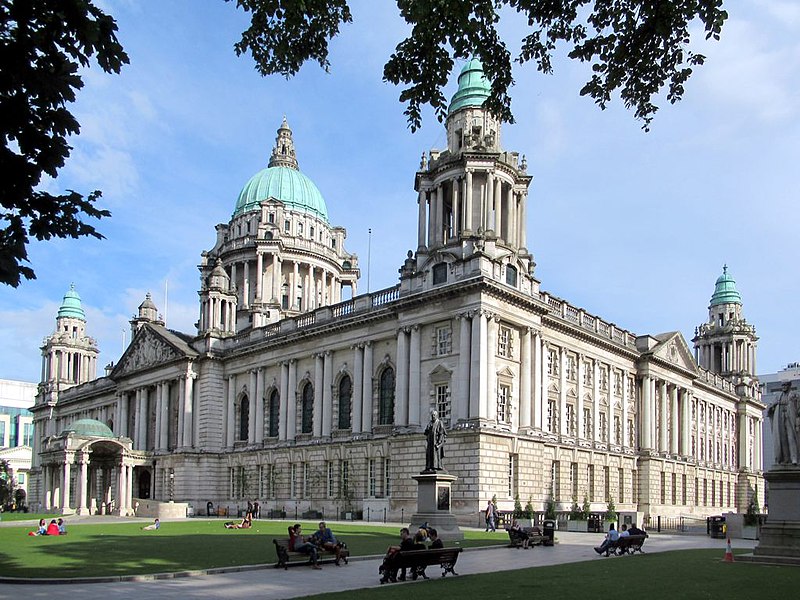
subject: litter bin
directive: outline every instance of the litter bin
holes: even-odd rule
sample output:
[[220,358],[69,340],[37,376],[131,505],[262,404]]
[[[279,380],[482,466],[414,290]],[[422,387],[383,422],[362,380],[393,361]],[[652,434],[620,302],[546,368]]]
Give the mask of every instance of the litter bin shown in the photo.
[[707,518],[707,534],[714,538],[725,538],[726,534],[725,516],[712,516]]
[[554,534],[556,526],[556,521],[551,519],[547,519],[543,521],[543,546],[554,546]]
[[604,519],[602,515],[595,513],[591,513],[588,518],[588,532],[593,533],[604,533]]

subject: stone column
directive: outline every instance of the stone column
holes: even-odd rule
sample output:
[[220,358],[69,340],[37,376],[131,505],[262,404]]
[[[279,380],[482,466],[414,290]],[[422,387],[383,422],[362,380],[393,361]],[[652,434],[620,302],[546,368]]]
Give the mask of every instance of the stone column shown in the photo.
[[576,408],[577,438],[584,438],[584,417],[583,413],[584,405],[584,388],[585,356],[582,354],[578,354],[577,359],[577,395]]
[[465,229],[471,233],[475,231],[473,220],[473,169],[469,168],[466,169],[465,192]]
[[679,452],[679,428],[678,395],[678,389],[676,385],[670,386],[669,394],[671,411],[670,418],[671,432],[670,439],[670,453],[676,456]]
[[192,371],[190,365],[185,376],[185,382],[184,391],[185,395],[183,405],[184,414],[183,423],[183,428],[184,434],[183,441],[183,445],[188,448],[194,446],[194,427],[193,394],[193,386],[195,375]]
[[264,367],[258,367],[257,372],[257,389],[256,400],[255,423],[255,440],[256,444],[263,444],[264,438],[264,429],[265,411],[264,394],[266,389],[265,380],[265,371]]
[[153,446],[154,450],[161,450],[161,445],[162,414],[162,390],[163,382],[158,382],[155,387],[155,426]]
[[436,227],[435,238],[437,243],[441,245],[446,242],[444,223],[444,214],[443,210],[444,206],[443,189],[443,183],[439,183],[436,189]]
[[408,398],[409,396],[408,424],[414,426],[420,424],[422,395],[421,397],[421,377],[420,362],[421,358],[420,335],[420,325],[415,325],[411,327],[410,336],[409,359],[409,383]]
[[118,465],[117,478],[118,483],[117,487],[116,508],[115,512],[120,516],[125,516],[126,513],[125,498],[127,487],[126,477],[127,473],[126,465],[124,463],[122,458],[120,464]]
[[471,363],[469,388],[470,392],[469,407],[469,418],[476,418],[481,416],[481,408],[484,404],[485,393],[486,351],[485,341],[487,336],[486,315],[483,311],[478,310],[473,315],[472,321],[471,348]]
[[452,418],[453,425],[461,420],[467,419],[469,414],[470,372],[470,341],[471,327],[468,313],[457,314],[456,320],[459,324],[459,339],[458,360],[454,380]]
[[364,375],[363,360],[363,346],[357,344],[353,346],[354,354],[353,388],[352,419],[351,427],[353,433],[360,433],[362,430],[362,415],[363,379]]
[[366,341],[364,348],[364,376],[362,392],[362,432],[371,432],[372,426],[372,387],[373,363],[373,346],[371,341]]
[[262,289],[264,273],[263,262],[263,253],[257,250],[256,254],[257,264],[256,269],[257,269],[255,297],[257,302],[261,302],[263,298],[262,293]]
[[86,450],[77,455],[79,467],[79,474],[77,484],[77,502],[76,511],[78,515],[86,515],[90,513],[87,502],[88,467],[89,457],[89,451]]
[[457,238],[460,234],[462,228],[461,223],[462,216],[460,193],[459,195],[460,187],[459,179],[455,178],[451,180],[453,216],[453,231],[451,232],[452,236]]
[[534,366],[535,381],[533,383],[533,424],[535,429],[542,430],[544,426],[544,401],[546,397],[546,379],[544,353],[545,352],[543,340],[540,331],[535,331],[533,336]]
[[321,434],[325,437],[329,437],[331,433],[332,423],[332,396],[333,374],[333,355],[331,351],[324,352],[324,359],[323,366],[324,370],[323,375],[322,415],[322,429]]
[[227,393],[227,399],[226,404],[227,408],[226,431],[226,446],[231,449],[234,446],[235,436],[235,409],[236,391],[235,386],[236,376],[231,374],[228,378]]
[[184,441],[184,429],[185,407],[185,394],[186,383],[185,376],[180,376],[178,379],[178,419],[176,435],[176,446],[179,447],[183,445]]
[[495,423],[497,417],[497,409],[496,358],[497,350],[498,320],[495,316],[490,316],[487,322],[487,343],[485,347],[485,351],[487,356],[486,378],[484,380],[485,399],[482,405],[482,411],[480,415]]
[[428,249],[436,245],[436,238],[435,234],[436,230],[437,198],[436,190],[429,190],[429,200],[427,242]]
[[531,371],[532,367],[531,354],[531,328],[525,326],[521,332],[520,355],[520,383],[519,402],[520,406],[519,411],[519,428],[529,428],[531,425],[531,412],[532,408],[531,387]]
[[396,385],[395,420],[395,425],[406,425],[408,422],[408,377],[409,355],[407,331],[408,327],[400,327],[397,332],[397,362]]
[[62,489],[60,507],[63,512],[67,512],[71,509],[69,501],[70,496],[71,476],[71,461],[72,457],[68,453],[62,465],[62,474],[63,476],[61,490]]
[[282,277],[281,276],[281,263],[277,253],[273,254],[272,295],[272,302],[280,304],[280,290]]
[[118,402],[120,403],[119,418],[119,425],[118,430],[120,436],[130,437],[130,433],[128,431],[128,414],[129,396],[128,392],[123,392],[118,395]]
[[642,375],[642,398],[640,416],[640,444],[643,449],[652,449],[651,430],[650,424],[652,419],[651,412],[651,379],[649,375]]
[[287,420],[287,440],[294,440],[296,435],[297,387],[297,363],[295,359],[290,359],[288,369]]
[[297,291],[299,276],[299,263],[296,261],[292,261],[293,268],[289,292],[289,301],[288,306],[293,310],[300,310],[301,308],[297,301]]
[[486,174],[486,186],[485,190],[486,198],[485,197],[486,205],[485,213],[486,223],[486,229],[493,229],[497,235],[497,216],[494,209],[494,175],[492,171],[488,171]]
[[249,260],[244,260],[243,263],[244,268],[243,279],[243,307],[247,308],[250,304],[250,285],[249,264]]
[[288,363],[284,361],[280,363],[280,387],[279,410],[279,440],[284,442],[287,438],[288,406],[289,398],[288,375]]
[[169,409],[169,399],[170,383],[166,381],[161,383],[161,402],[160,406],[161,412],[161,418],[160,422],[161,426],[159,433],[159,449],[166,450],[168,446],[169,418],[170,418]]
[[629,400],[631,391],[630,378],[630,373],[624,369],[622,372],[623,381],[622,414],[622,447],[630,447],[630,434],[628,421],[629,411]]
[[568,435],[569,424],[567,420],[566,407],[566,376],[567,352],[565,348],[561,348],[558,353],[559,367],[559,393],[558,418],[560,426],[559,431],[560,435]]
[[421,189],[418,194],[418,251],[422,251],[426,246],[426,222],[427,194],[425,190]]
[[313,425],[312,429],[314,437],[320,437],[322,434],[322,395],[324,384],[324,356],[321,352],[314,354],[314,384],[313,417]]

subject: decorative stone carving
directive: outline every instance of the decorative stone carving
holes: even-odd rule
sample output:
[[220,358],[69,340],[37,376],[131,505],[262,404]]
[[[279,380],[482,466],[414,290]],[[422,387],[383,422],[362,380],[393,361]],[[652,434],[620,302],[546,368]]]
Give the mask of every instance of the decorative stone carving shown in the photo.
[[146,330],[144,335],[140,337],[135,346],[129,350],[123,358],[119,367],[118,373],[125,374],[149,368],[181,357],[178,352],[163,340]]

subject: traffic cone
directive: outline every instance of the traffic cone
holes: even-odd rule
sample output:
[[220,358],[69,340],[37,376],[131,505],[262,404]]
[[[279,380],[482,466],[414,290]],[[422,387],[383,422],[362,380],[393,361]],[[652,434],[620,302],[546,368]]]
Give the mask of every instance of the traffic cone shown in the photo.
[[726,550],[724,558],[725,563],[726,562],[734,562],[734,557],[732,551],[730,538],[728,537],[727,539]]

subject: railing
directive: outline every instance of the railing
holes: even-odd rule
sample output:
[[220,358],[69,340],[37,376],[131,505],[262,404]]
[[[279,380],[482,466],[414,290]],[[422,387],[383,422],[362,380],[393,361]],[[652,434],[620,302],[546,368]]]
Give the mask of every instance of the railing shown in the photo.
[[336,305],[332,307],[332,316],[335,318],[351,314],[355,309],[355,303],[353,300],[349,300]]
[[540,293],[540,298],[551,310],[551,315],[580,326],[584,329],[595,333],[626,347],[635,348],[636,342],[636,336],[631,333],[603,321],[598,317],[588,314],[584,310],[571,305],[563,300],[553,297],[547,292]]
[[371,295],[371,303],[373,307],[377,307],[395,300],[399,297],[400,287],[398,284],[397,286],[376,292]]
[[303,315],[296,318],[296,324],[297,328],[303,328],[312,325],[316,322],[316,313],[311,313],[309,314]]

